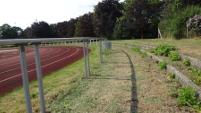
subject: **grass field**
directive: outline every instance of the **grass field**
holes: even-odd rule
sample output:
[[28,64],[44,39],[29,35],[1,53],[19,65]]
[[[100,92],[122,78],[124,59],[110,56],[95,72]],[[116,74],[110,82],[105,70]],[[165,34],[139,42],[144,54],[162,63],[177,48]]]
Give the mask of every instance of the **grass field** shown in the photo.
[[[125,43],[129,43],[129,44],[131,43],[136,44],[149,45],[156,46],[162,44],[167,44],[176,46],[178,49],[178,51],[184,54],[197,58],[201,59],[201,40],[199,39],[184,39],[180,40],[166,39],[145,39],[141,40],[126,40],[120,41],[121,42]],[[113,42],[119,42],[118,40]]]
[[[43,79],[46,107],[47,112],[58,113],[58,112],[65,113],[130,113],[128,112],[137,113],[135,112],[144,113],[153,113],[157,112],[166,113],[174,112],[181,113],[189,112],[194,113],[193,109],[189,107],[183,108],[177,105],[177,99],[170,95],[171,91],[169,89],[170,86],[174,86],[178,83],[173,82],[165,71],[161,71],[153,60],[145,55],[141,54],[130,49],[131,48],[114,46],[107,54],[104,54],[104,63],[101,65],[99,61],[99,48],[95,46],[91,46],[90,61],[91,71],[92,75],[87,78],[83,78],[84,74],[84,63],[83,59],[78,61],[71,65],[51,74]],[[0,113],[21,113],[25,112],[25,106],[23,88],[19,88],[3,97],[0,97]],[[167,43],[175,45],[180,48],[184,47],[192,49],[194,48],[190,46],[195,46],[196,48],[200,48],[200,40],[182,40],[178,41],[172,40],[161,40],[158,39],[154,40],[138,40],[116,41],[114,42],[146,44],[157,45],[163,43]],[[30,84],[32,103],[33,112],[40,112],[39,95],[37,81]],[[199,56],[196,51],[195,56]]]

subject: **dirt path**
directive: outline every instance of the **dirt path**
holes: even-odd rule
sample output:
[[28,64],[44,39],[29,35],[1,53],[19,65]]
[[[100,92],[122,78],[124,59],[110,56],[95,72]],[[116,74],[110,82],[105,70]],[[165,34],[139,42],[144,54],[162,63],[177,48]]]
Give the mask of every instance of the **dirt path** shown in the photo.
[[65,112],[88,113],[186,113],[193,113],[190,109],[190,112],[188,109],[184,110],[176,106],[176,99],[171,97],[169,94],[168,86],[175,84],[175,83],[171,81],[164,71],[160,71],[157,66],[155,62],[149,58],[143,55],[130,50],[129,48],[117,47],[113,47],[113,48],[108,56],[104,58],[104,64],[97,68],[92,70],[92,74],[89,78],[82,81],[77,88],[73,90],[73,97],[70,93],[66,94],[56,102],[54,104],[52,111],[57,112]]
[[[112,86],[116,87],[115,92],[111,95],[121,95],[121,100],[119,101],[120,107],[121,108],[126,110],[122,112],[127,112],[152,113],[158,113],[183,112],[185,111],[180,111],[178,107],[176,107],[176,100],[169,95],[168,88],[169,85],[173,84],[169,78],[164,71],[159,71],[157,65],[154,61],[147,57],[134,52],[129,49],[115,47],[113,50],[111,55],[109,57],[111,58],[106,59],[104,67],[110,67],[112,71],[108,73],[110,73],[108,77],[108,78],[112,77],[114,79],[108,79],[109,83],[107,86]],[[113,88],[107,87],[107,91]],[[113,98],[115,99],[119,96],[117,96]],[[107,92],[110,94],[112,93]]]

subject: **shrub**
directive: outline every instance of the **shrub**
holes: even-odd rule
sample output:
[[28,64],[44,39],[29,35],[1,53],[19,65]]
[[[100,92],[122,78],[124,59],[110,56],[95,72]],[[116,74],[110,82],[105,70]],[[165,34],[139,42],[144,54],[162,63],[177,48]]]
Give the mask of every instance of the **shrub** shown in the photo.
[[197,76],[201,76],[201,70],[191,67],[188,68],[188,69],[190,73],[193,73],[199,75]]
[[170,53],[168,56],[171,61],[179,61],[181,58],[179,54],[180,53]]
[[196,98],[196,93],[193,88],[189,87],[185,87],[180,89],[179,90],[178,94],[179,96],[177,100],[177,104],[180,105],[185,105],[190,106],[196,109],[201,109],[200,104],[201,106],[201,102]]
[[160,70],[166,70],[166,67],[167,63],[163,61],[164,62],[159,62],[158,65]]
[[171,37],[176,39],[180,39],[185,37],[186,35],[186,23],[189,19],[190,18],[197,14],[201,14],[201,8],[198,6],[190,6],[190,5],[186,7],[182,10],[176,11],[171,13],[169,17],[165,18],[159,23],[159,27],[162,35],[164,37]]
[[173,79],[175,79],[175,74],[173,73],[169,73],[169,77]]
[[195,31],[197,34],[198,36],[201,31],[201,16],[200,15],[196,15],[192,18],[190,18],[187,22],[187,29],[191,29]]
[[189,59],[185,59],[183,62],[184,65],[189,67],[190,65],[190,60]]
[[133,47],[132,50],[134,50],[136,52],[140,52],[140,48],[138,47]]
[[154,50],[151,51],[158,55],[165,56],[169,56],[167,55],[171,52],[169,51],[173,51],[176,50],[175,46],[165,44],[157,46]]

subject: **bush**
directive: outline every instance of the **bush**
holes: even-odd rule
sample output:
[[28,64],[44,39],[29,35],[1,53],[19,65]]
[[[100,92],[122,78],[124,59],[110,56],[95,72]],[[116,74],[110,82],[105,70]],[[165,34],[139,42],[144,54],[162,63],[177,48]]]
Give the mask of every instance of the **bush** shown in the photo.
[[190,65],[190,60],[189,59],[185,59],[183,62],[184,65],[189,67]]
[[169,77],[173,79],[175,79],[175,74],[173,73],[169,73]]
[[201,70],[191,67],[188,68],[188,69],[190,73],[197,74],[199,76],[201,76]]
[[158,65],[160,70],[166,70],[166,67],[167,63],[163,61],[164,62],[159,62]]
[[134,50],[136,52],[140,52],[140,48],[138,47],[133,47],[132,50]]
[[170,53],[168,56],[171,61],[179,61],[181,58],[179,54],[180,53]]
[[190,106],[196,109],[201,109],[200,104],[201,106],[201,102],[196,98],[196,93],[193,88],[189,87],[186,87],[179,89],[179,95],[178,93],[179,97],[177,100],[177,104],[180,105],[185,105]]
[[173,46],[171,45],[162,44],[164,45],[160,45],[158,46],[153,50],[152,48],[151,52],[155,53],[156,55],[167,56],[169,55],[167,54],[171,53],[169,52],[177,49]]
[[164,37],[171,37],[176,39],[180,39],[185,37],[186,35],[186,23],[189,19],[190,18],[197,14],[201,14],[201,8],[198,6],[188,6],[182,9],[183,10],[176,11],[171,14],[170,15],[169,17],[165,18],[159,23],[159,27],[162,35]]

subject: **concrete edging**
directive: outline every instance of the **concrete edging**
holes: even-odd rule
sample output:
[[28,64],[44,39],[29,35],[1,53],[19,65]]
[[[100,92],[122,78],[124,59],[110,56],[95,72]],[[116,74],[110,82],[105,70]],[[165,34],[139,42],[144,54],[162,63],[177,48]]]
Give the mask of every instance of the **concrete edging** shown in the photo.
[[[201,100],[201,88],[194,83],[186,76],[179,71],[174,67],[171,65],[167,64],[166,68],[168,73],[169,72],[170,72],[175,74],[176,80],[177,78],[180,82],[182,86],[187,86],[191,87],[195,90],[198,95],[198,99]],[[141,49],[141,52],[145,52],[148,56],[151,56],[151,58],[158,62],[164,61],[155,55],[151,53]]]
[[[179,71],[174,67],[171,65],[167,64],[167,67],[166,65],[167,72],[170,72],[175,74],[176,80],[177,78],[180,82],[182,86],[187,86],[191,87],[195,90],[198,95],[198,99],[201,100],[201,88],[191,81],[189,78]],[[163,60],[157,56],[152,53],[149,52],[142,49],[139,50],[144,53],[145,53],[149,56],[154,60],[157,62],[162,62]],[[201,64],[200,62],[201,62],[200,60],[187,56],[182,54],[181,57],[182,61],[184,59],[188,59],[193,62],[190,63],[193,63],[190,65],[195,66],[192,64],[197,64]],[[130,46],[128,45],[120,45],[123,46]],[[119,45],[118,43],[117,45]],[[131,45],[130,47],[132,47]]]

